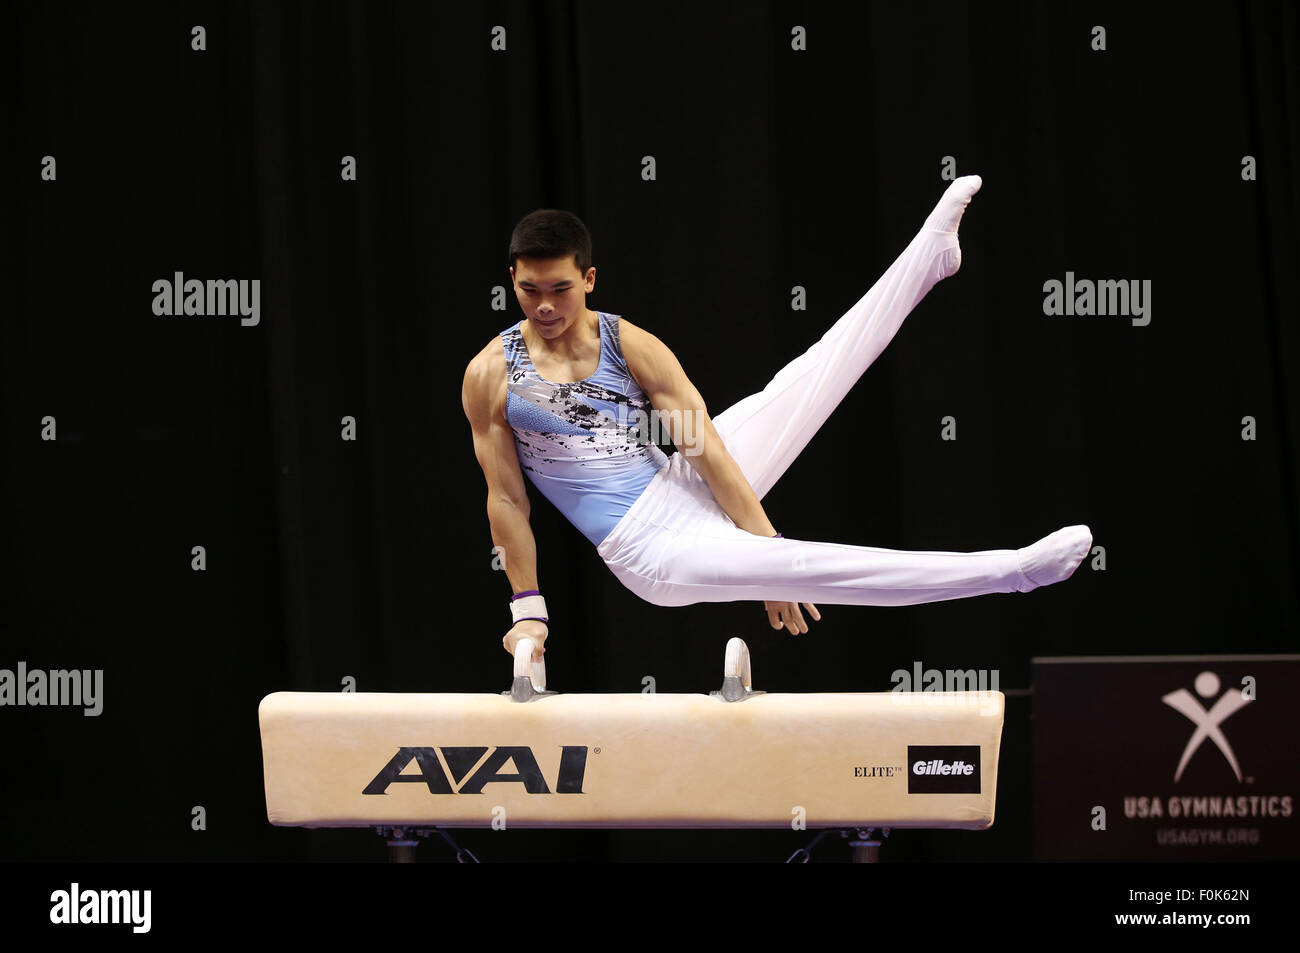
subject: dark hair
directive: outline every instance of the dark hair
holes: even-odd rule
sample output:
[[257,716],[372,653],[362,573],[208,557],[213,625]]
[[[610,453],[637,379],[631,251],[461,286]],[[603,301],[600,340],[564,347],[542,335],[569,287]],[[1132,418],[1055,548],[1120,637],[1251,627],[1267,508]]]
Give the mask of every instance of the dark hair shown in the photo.
[[592,242],[590,234],[582,221],[570,211],[554,209],[538,209],[528,214],[516,225],[511,237],[509,252],[509,265],[514,268],[518,257],[546,259],[574,255],[577,268],[584,276],[592,264]]

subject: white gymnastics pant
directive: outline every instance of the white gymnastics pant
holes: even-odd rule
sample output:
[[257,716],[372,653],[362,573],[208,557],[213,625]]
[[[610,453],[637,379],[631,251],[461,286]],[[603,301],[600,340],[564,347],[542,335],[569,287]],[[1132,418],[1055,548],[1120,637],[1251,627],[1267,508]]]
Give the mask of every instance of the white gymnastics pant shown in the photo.
[[[705,480],[680,452],[674,453],[596,551],[618,579],[636,595],[658,606],[680,606],[700,602],[777,601],[886,606],[908,605],[1029,589],[1013,549],[969,553],[906,551],[755,535],[739,528],[718,504]],[[713,424],[759,498],[763,498],[897,331],[905,318],[944,274],[950,274],[961,259],[956,233],[923,228],[871,289],[810,348],[779,371],[761,392],[748,396],[715,417]]]

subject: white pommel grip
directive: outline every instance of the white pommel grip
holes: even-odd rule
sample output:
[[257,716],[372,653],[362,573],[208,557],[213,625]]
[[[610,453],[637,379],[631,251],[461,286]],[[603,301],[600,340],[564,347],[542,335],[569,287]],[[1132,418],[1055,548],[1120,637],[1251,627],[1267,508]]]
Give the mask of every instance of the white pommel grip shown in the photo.
[[745,642],[737,637],[732,637],[726,645],[724,660],[724,677],[738,677],[746,691],[752,690],[752,682],[750,656]]
[[765,694],[764,692],[753,690],[750,656],[746,643],[738,637],[733,637],[727,643],[724,658],[724,674],[723,685],[719,691],[710,693],[714,697],[718,697],[727,702],[743,701],[747,698]]
[[532,686],[536,691],[544,691],[546,684],[545,661],[533,661],[534,643],[531,638],[525,637],[517,641],[514,652],[513,674],[516,679],[522,676],[530,677]]

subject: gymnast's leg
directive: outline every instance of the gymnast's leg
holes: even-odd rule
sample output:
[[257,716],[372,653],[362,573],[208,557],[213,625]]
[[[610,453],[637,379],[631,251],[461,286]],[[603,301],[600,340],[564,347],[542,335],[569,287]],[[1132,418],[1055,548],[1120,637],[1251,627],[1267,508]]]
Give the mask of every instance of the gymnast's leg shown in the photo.
[[[737,528],[716,503],[700,475],[677,455],[652,486],[659,492],[597,549],[611,570],[636,595],[658,605],[749,600],[865,605],[907,605],[1002,592],[1023,592],[1069,578],[1090,549],[1092,537],[1087,526],[1068,526],[1025,548],[965,553],[926,551],[913,552],[791,539],[764,539]],[[960,267],[960,250],[956,233],[963,211],[982,182],[976,175],[954,181],[913,240],[865,296],[812,347],[780,370],[764,390],[744,399],[715,418],[713,423],[760,499],[769,490],[931,287]]]
[[997,593],[1024,592],[1068,578],[1089,552],[1092,538],[1087,526],[1066,527],[1023,549],[971,552],[905,551],[832,543],[755,536],[737,527],[718,514],[701,517],[671,533],[646,526],[658,535],[656,555],[640,567],[633,561],[611,567],[626,585],[647,601],[664,606],[680,606],[699,602],[772,601],[896,607]]
[[906,317],[938,281],[955,273],[962,261],[957,232],[963,212],[983,182],[978,175],[958,178],[951,183],[914,238],[865,295],[804,353],[779,370],[763,390],[745,398],[713,418],[714,427],[761,500],[807,444],[857,380],[890,341]]

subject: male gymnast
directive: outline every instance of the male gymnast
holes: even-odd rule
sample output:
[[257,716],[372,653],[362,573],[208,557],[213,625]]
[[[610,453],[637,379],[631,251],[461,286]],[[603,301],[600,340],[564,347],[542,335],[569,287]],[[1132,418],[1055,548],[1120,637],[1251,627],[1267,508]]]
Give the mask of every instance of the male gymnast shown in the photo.
[[[760,502],[934,284],[960,268],[959,221],[983,180],[974,174],[953,180],[912,241],[870,290],[809,349],[777,372],[765,388],[713,417],[672,351],[655,335],[617,315],[587,309],[586,298],[596,286],[590,234],[571,212],[543,209],[523,217],[511,236],[508,269],[525,318],[499,333],[468,363],[461,396],[488,489],[487,510],[493,542],[505,551],[513,624],[502,640],[509,654],[523,636],[533,639],[535,660],[544,656],[548,614],[538,585],[535,544],[523,474],[585,535],[617,578],[637,596],[661,606],[762,599],[771,625],[795,634],[808,631],[799,603],[820,620],[816,604],[907,605],[1002,592],[1024,592],[1068,578],[1091,549],[1092,534],[1085,524],[1063,528],[1026,547],[966,553],[896,550],[785,538],[770,523]],[[657,412],[679,452],[668,456],[647,438],[646,421]]]

